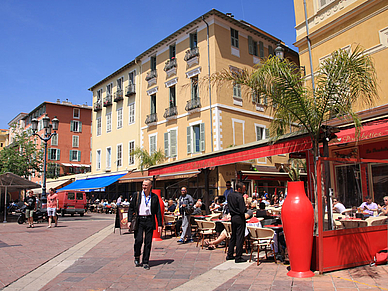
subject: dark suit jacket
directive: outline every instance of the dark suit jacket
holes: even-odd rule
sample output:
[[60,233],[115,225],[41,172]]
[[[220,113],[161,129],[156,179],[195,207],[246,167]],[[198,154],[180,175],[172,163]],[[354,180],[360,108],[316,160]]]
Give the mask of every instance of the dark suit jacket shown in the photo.
[[[155,215],[158,222],[158,226],[162,226],[162,220],[160,204],[158,195],[155,194],[151,192],[151,210],[153,225],[153,229],[156,229],[156,224]],[[132,218],[135,213],[137,216],[137,221],[139,218],[138,214],[139,210],[139,207],[141,200],[139,196],[139,201],[137,201],[138,199],[137,193],[136,192],[133,196],[129,206],[128,213],[128,222],[132,221]],[[143,191],[139,194],[142,195]]]

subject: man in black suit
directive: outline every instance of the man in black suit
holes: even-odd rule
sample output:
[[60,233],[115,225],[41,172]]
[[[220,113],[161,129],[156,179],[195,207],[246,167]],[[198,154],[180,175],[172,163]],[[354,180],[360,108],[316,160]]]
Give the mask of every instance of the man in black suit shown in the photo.
[[[245,212],[247,212],[244,200],[243,195],[245,191],[245,186],[242,182],[238,182],[236,186],[237,190],[229,194],[227,198],[227,203],[231,216],[232,232],[227,255],[226,259],[229,260],[235,259],[235,262],[238,263],[246,262],[246,260],[242,258],[243,245],[244,241],[246,221],[245,220]],[[234,256],[234,249],[236,246],[236,256]]]
[[[158,224],[158,230],[161,234],[162,228],[162,223],[161,210],[158,196],[151,192],[152,184],[151,180],[145,179],[142,185],[143,190],[140,194],[136,193],[131,200],[128,212],[128,227],[131,228],[133,214],[137,214],[137,227],[134,231],[135,242],[134,247],[134,254],[135,260],[134,260],[136,267],[144,266],[144,269],[148,270],[150,269],[149,260],[152,243],[152,239],[153,231],[156,227],[155,214]],[[143,243],[143,234],[144,236],[144,245],[142,263],[140,263],[141,248]]]

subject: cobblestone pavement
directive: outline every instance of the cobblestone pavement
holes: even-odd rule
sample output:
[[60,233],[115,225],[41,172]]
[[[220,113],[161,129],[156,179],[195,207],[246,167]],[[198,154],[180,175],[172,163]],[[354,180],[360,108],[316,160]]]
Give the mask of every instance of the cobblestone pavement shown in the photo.
[[[178,244],[177,238],[168,236],[161,241],[153,243],[150,261],[151,270],[135,267],[133,261],[133,236],[125,231],[113,233],[113,215],[96,215],[100,220],[82,220],[62,222],[58,228],[47,229],[46,225],[27,230],[26,225],[8,224],[0,226],[0,280],[3,286],[11,284],[3,290],[174,290],[309,290],[388,290],[388,265],[373,267],[367,266],[327,273],[304,279],[296,279],[287,276],[287,265],[276,264],[272,261],[264,262],[256,267],[256,262],[239,264],[225,260],[224,247],[212,251],[196,247],[196,243]],[[56,259],[63,268],[49,267]],[[23,281],[28,279],[33,280],[23,288]],[[60,271],[51,276],[47,275],[56,268]],[[37,275],[40,280],[34,280]],[[9,284],[19,278],[19,281]]]

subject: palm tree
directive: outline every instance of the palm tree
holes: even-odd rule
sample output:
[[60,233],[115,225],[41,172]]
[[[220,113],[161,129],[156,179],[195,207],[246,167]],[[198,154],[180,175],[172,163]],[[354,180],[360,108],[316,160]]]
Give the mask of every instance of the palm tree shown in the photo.
[[[319,154],[319,144],[324,126],[327,121],[335,117],[347,120],[353,121],[358,133],[361,126],[361,122],[354,109],[362,106],[371,107],[377,98],[377,85],[375,69],[371,58],[359,46],[350,54],[343,50],[338,50],[332,53],[330,57],[324,60],[317,71],[316,80],[317,87],[314,91],[306,86],[306,81],[296,65],[287,60],[281,60],[276,57],[270,57],[251,72],[247,70],[230,71],[226,70],[216,73],[210,77],[217,87],[228,82],[236,83],[246,87],[259,96],[266,97],[274,118],[270,125],[271,136],[278,137],[286,132],[291,124],[310,135],[313,144],[314,168],[314,177],[316,177],[316,158]],[[316,202],[316,180],[314,179],[314,193]]]
[[165,158],[165,156],[162,150],[160,150],[156,151],[151,154],[149,154],[147,150],[138,147],[130,154],[140,159],[140,168],[142,173],[145,167],[147,169],[150,167],[157,164],[164,162]]

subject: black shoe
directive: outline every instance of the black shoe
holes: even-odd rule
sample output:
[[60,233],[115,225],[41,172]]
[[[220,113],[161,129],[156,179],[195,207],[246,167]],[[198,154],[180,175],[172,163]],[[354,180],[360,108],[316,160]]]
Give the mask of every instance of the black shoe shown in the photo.
[[142,265],[139,260],[140,259],[135,259],[134,262],[136,267],[141,267]]
[[235,261],[235,263],[242,263],[247,262],[247,260],[240,257],[241,258],[236,258]]
[[149,270],[150,270],[150,268],[149,264],[144,264],[143,268],[144,266],[144,269]]
[[227,254],[226,260],[232,260],[236,258],[233,256],[228,256]]

